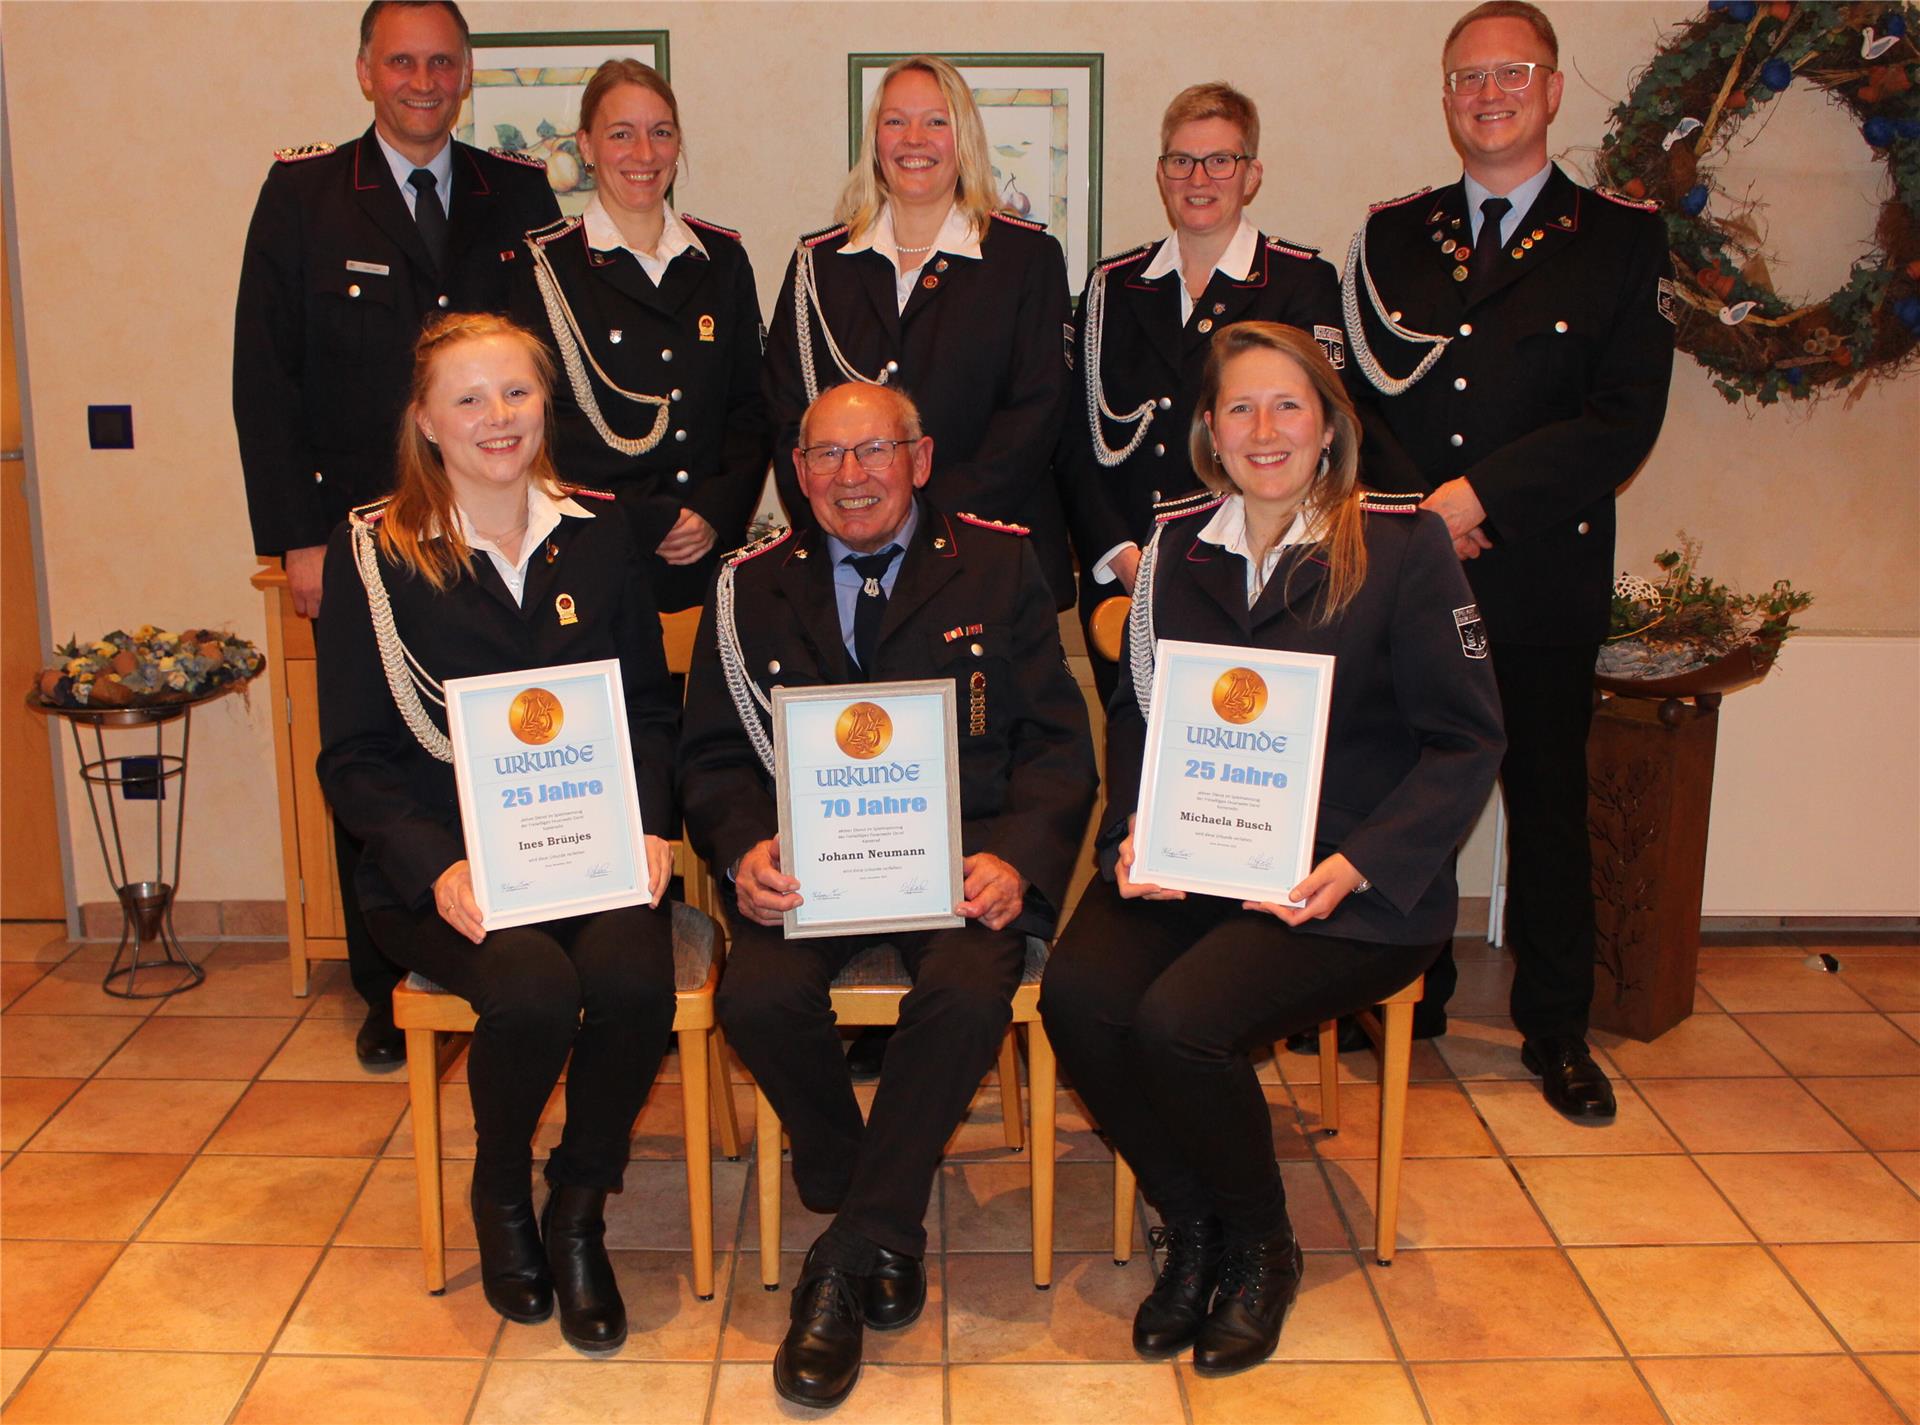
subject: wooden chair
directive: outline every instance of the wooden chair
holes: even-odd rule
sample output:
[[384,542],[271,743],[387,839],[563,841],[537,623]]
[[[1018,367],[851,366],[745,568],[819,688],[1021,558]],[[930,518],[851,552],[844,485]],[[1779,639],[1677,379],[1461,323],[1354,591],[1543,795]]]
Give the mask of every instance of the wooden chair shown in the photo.
[[[1039,1016],[1039,987],[1047,956],[1046,943],[1030,937],[1021,981],[1012,999],[1012,1021],[998,1060],[1004,1138],[1008,1148],[1021,1148],[1020,1097],[1014,1025],[1028,1027],[1028,1107],[1031,1117],[1030,1181],[1033,1278],[1038,1290],[1051,1286],[1055,1164],[1056,1064]],[[898,1019],[900,1002],[912,986],[901,960],[889,946],[878,946],[856,956],[833,982],[830,998],[837,1021],[844,1026],[893,1025]],[[770,1102],[756,1084],[756,1128],[761,1278],[766,1290],[776,1290],[780,1280],[781,1165],[782,1126]]]
[[[1380,1003],[1378,1011],[1368,1009],[1356,1017],[1381,1055],[1380,1090],[1380,1127],[1376,1200],[1376,1259],[1380,1266],[1391,1266],[1395,1254],[1399,1191],[1411,1053],[1413,1008],[1425,995],[1422,976]],[[1322,1129],[1330,1136],[1339,1131],[1339,1065],[1337,1021],[1327,1021],[1319,1026],[1320,1089]],[[1135,1183],[1133,1171],[1115,1154],[1113,1255],[1117,1265],[1130,1258]],[[1284,1050],[1276,1044],[1276,1057]]]
[[[714,995],[722,960],[719,928],[705,912],[676,901],[672,910],[676,1006],[673,1028],[678,1036],[695,1294],[705,1301],[714,1294],[712,1174],[708,1119],[713,1114],[728,1156],[739,1157],[740,1147],[728,1080],[715,1043]],[[393,993],[395,1025],[406,1033],[423,1264],[428,1292],[439,1296],[446,1286],[437,1034],[473,1031],[477,1017],[467,1001],[411,974]]]

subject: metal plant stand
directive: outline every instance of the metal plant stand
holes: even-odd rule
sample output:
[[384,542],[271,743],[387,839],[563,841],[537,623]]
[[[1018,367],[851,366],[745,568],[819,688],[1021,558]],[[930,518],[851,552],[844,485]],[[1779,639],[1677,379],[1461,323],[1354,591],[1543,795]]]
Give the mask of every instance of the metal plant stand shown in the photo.
[[[104,993],[127,999],[164,998],[199,985],[206,971],[188,955],[173,928],[172,908],[179,879],[192,702],[115,708],[77,708],[50,706],[31,693],[26,702],[35,711],[64,718],[70,727],[106,871],[116,888],[123,915],[123,935],[101,984]],[[116,790],[132,784],[150,787],[154,797],[153,879],[137,880],[130,877]],[[110,755],[104,750],[106,729],[135,730],[153,728],[152,753]],[[170,783],[174,815],[171,877],[166,880],[166,808]],[[180,730],[178,753],[165,752],[165,726],[177,722]],[[152,764],[150,769],[129,777],[125,764],[134,756]],[[147,971],[150,985],[160,971],[161,988],[143,988],[138,980]],[[90,727],[94,743],[91,758],[81,728]],[[143,949],[157,945],[160,955],[143,958]],[[136,815],[130,810],[126,819],[130,832]]]

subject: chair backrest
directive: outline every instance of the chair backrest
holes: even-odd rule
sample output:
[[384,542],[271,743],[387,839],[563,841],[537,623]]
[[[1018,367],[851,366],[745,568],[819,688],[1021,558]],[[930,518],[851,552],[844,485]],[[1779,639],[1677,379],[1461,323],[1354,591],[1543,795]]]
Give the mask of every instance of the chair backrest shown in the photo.
[[1096,652],[1109,662],[1117,662],[1123,645],[1126,623],[1130,608],[1130,599],[1123,595],[1116,595],[1102,601],[1093,611],[1089,620],[1091,642]]
[[701,615],[699,606],[681,612],[660,614],[660,620],[666,664],[670,673],[685,676],[690,670],[692,653]]

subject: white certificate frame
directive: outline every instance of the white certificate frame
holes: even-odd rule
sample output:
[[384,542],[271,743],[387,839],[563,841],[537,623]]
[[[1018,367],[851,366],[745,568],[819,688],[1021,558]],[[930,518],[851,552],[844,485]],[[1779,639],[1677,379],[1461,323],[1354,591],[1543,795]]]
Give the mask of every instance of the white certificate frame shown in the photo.
[[[489,931],[651,902],[652,893],[620,662],[607,659],[447,680],[443,685],[464,840],[483,926]],[[528,778],[515,784],[531,792],[531,779],[572,782],[610,779],[602,824],[611,818],[608,871],[585,879],[606,879],[608,889],[583,894],[573,887],[579,876],[557,881],[568,891],[548,896],[527,896],[506,888],[504,878],[525,874],[535,885],[548,871],[518,863],[490,832],[526,822],[526,810],[548,807],[543,816],[565,818],[569,796],[499,807],[491,799],[507,778]],[[569,721],[591,734],[592,760],[548,768],[478,771],[483,759],[492,761],[491,747],[534,753],[582,748],[577,740],[549,750]],[[563,721],[541,742],[531,742],[509,727],[504,734],[493,726],[522,694],[543,689],[560,704]],[[562,842],[553,855],[569,858],[576,843]]]
[[[879,934],[959,927],[966,922],[951,908],[964,897],[955,684],[949,679],[774,688],[772,695],[777,809],[783,869],[801,882],[802,906],[784,913],[784,937],[798,939],[851,934]],[[843,713],[858,704],[876,704],[889,714],[889,739],[903,709],[909,712],[923,745],[927,719],[938,718],[939,758],[944,773],[943,808],[935,813],[947,839],[939,868],[925,867],[932,880],[922,894],[932,903],[939,884],[947,891],[940,911],[829,916],[823,909],[822,886],[837,891],[815,854],[823,839],[813,833],[814,820],[798,814],[813,791],[797,797],[793,779],[795,769],[860,766],[885,752],[850,755],[838,744],[797,757],[793,753],[795,709],[823,703],[843,705]],[[874,783],[870,791],[883,795],[905,790],[925,791],[920,784]],[[886,831],[890,817],[880,814],[857,829]],[[855,785],[839,801],[851,804],[863,790]]]
[[[1335,664],[1333,656],[1169,640],[1157,641],[1133,839],[1135,856],[1130,876],[1134,882],[1245,901],[1292,904],[1288,893],[1311,871]],[[1242,835],[1239,826],[1199,821],[1184,827],[1155,820],[1165,810],[1183,818],[1188,801],[1198,801],[1197,815],[1239,822],[1237,801],[1258,802],[1261,815],[1281,814],[1281,823],[1268,835],[1271,855],[1259,851],[1261,832]],[[1235,670],[1261,678],[1256,708],[1232,707],[1235,694],[1220,691]],[[1228,770],[1285,773],[1285,789],[1229,782],[1223,774]],[[1203,740],[1217,733],[1226,741],[1286,738],[1283,753],[1261,746],[1210,746]],[[1210,776],[1197,776],[1196,763],[1212,768]]]

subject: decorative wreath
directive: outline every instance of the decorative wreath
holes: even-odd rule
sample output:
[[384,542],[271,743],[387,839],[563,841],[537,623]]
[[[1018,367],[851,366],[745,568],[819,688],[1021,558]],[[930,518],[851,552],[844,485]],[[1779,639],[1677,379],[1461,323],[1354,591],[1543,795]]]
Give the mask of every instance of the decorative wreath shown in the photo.
[[[1920,52],[1912,39],[1920,11],[1910,4],[1711,0],[1705,12],[1677,31],[1638,78],[1630,98],[1615,109],[1598,161],[1599,180],[1631,197],[1656,199],[1664,215],[1676,273],[1677,345],[1714,373],[1714,385],[1731,402],[1810,398],[1897,375],[1920,349]],[[1729,196],[1715,184],[1706,159],[1776,95],[1794,83],[1811,84],[1848,110],[1889,173],[1892,193],[1881,205],[1870,250],[1854,263],[1845,286],[1819,301],[1793,306],[1771,286],[1751,205]]]

